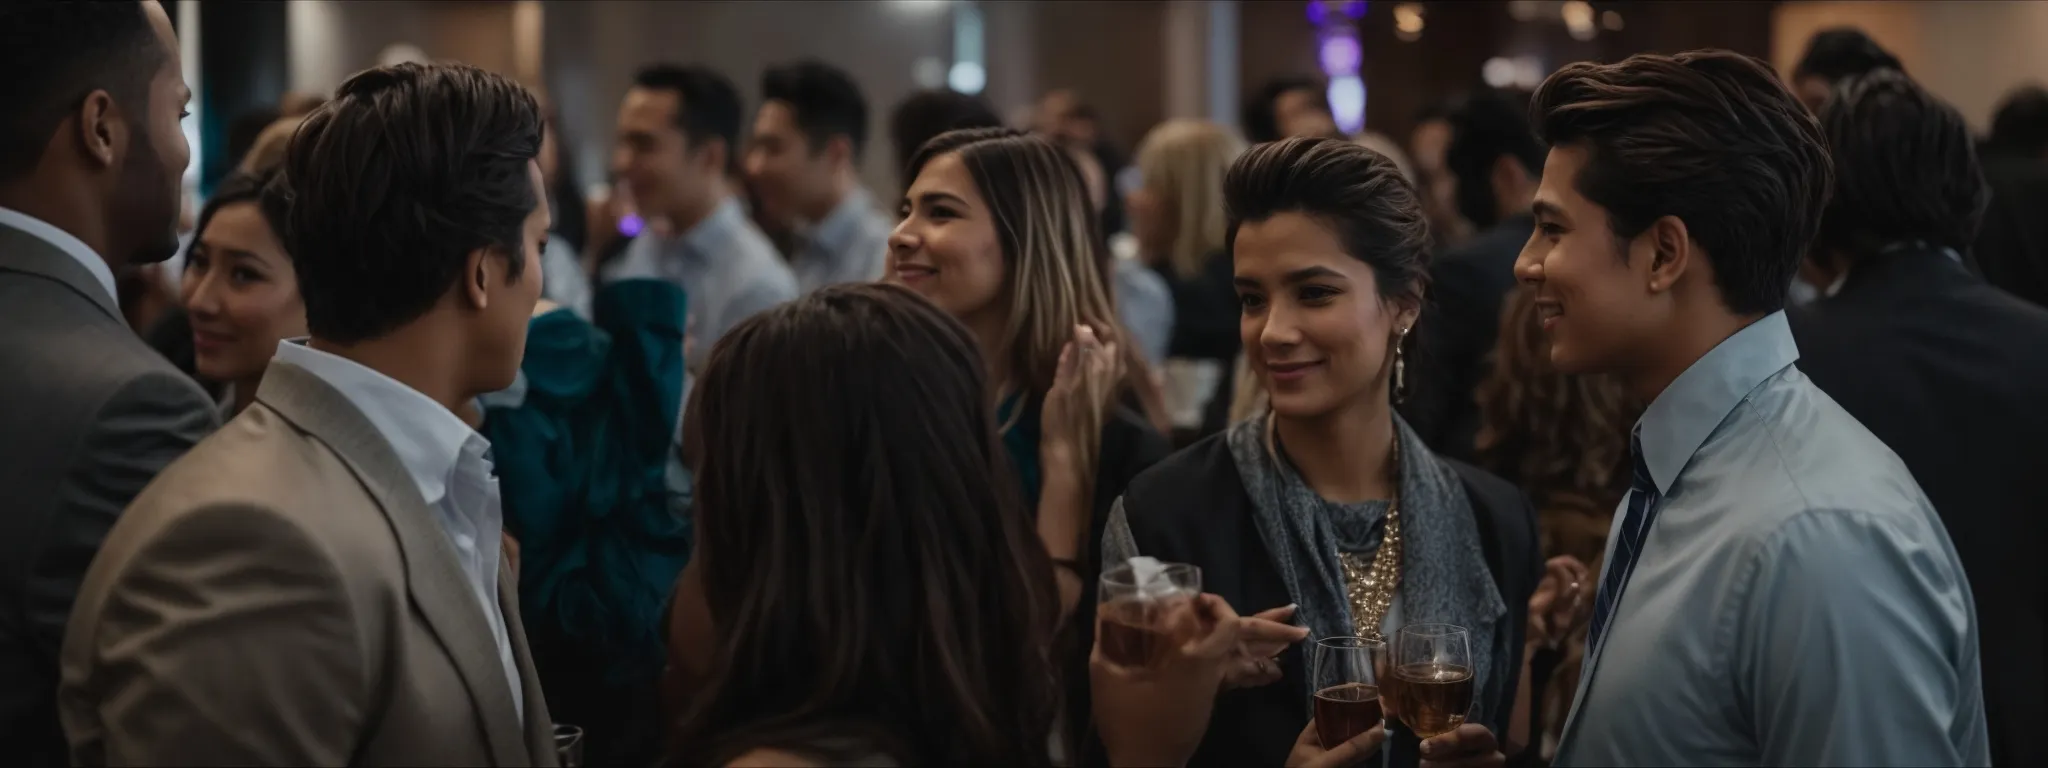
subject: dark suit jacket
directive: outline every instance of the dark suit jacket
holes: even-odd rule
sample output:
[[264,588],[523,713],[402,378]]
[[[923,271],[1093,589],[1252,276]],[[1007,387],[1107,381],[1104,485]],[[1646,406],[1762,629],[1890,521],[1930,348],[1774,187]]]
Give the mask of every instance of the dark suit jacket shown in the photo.
[[2038,731],[2048,720],[2048,567],[2048,486],[2041,479],[2048,466],[2048,313],[1991,286],[1942,253],[1920,251],[1877,256],[1854,266],[1838,294],[1790,312],[1802,372],[1900,456],[1941,516],[1969,578],[1980,628],[1984,694],[1994,765],[2048,765],[2048,742]]
[[1471,462],[1480,422],[1475,392],[1490,368],[1488,361],[1496,343],[1505,296],[1517,285],[1512,266],[1530,236],[1534,219],[1524,214],[1506,220],[1435,260],[1430,269],[1429,299],[1414,332],[1419,338],[1411,341],[1408,377],[1409,395],[1400,412],[1429,447],[1443,457]]
[[0,733],[15,764],[56,767],[69,764],[55,706],[59,678],[58,653],[79,582],[117,516],[163,467],[185,452],[216,426],[216,408],[196,384],[149,348],[126,324],[114,300],[83,265],[41,238],[0,225],[0,380],[0,564],[0,703]]
[[1977,270],[1993,285],[2037,306],[2048,307],[2048,217],[2042,214],[2048,207],[2048,159],[2015,155],[1994,150],[1983,155],[1982,168],[1992,197],[1972,253]]
[[[1124,497],[1124,510],[1138,551],[1164,561],[1195,564],[1202,569],[1204,591],[1220,595],[1243,615],[1293,602],[1257,529],[1252,506],[1224,435],[1213,435],[1177,453],[1132,481]],[[1281,654],[1282,680],[1262,687],[1219,694],[1205,737],[1190,766],[1281,766],[1309,718],[1309,693],[1304,649],[1299,643]],[[1476,468],[1452,460],[1472,504],[1486,561],[1509,612],[1504,629],[1511,633],[1511,648],[1521,649],[1528,601],[1542,570],[1532,508],[1519,490]],[[1512,676],[1495,711],[1507,712],[1515,698],[1521,660],[1517,655],[1512,669],[1497,672]],[[1412,756],[1396,765],[1413,765]]]

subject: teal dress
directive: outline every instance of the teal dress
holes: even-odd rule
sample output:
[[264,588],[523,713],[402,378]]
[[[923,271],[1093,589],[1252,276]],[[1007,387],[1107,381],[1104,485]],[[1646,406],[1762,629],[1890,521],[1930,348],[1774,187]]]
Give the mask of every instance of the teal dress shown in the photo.
[[[1041,495],[1042,475],[1039,461],[1040,423],[1042,399],[1034,398],[1027,401],[1021,393],[1007,396],[998,404],[997,425],[1011,425],[1001,433],[1001,438],[1021,487],[1028,511],[1035,520]],[[1012,416],[1021,405],[1024,409],[1012,425]]]
[[521,542],[520,595],[524,625],[554,719],[585,727],[588,746],[630,764],[649,764],[659,742],[655,687],[665,660],[662,618],[668,597],[691,551],[688,474],[677,461],[677,437],[686,382],[683,353],[686,306],[683,290],[663,280],[625,280],[606,286],[593,298],[591,322],[564,308],[531,319],[524,358],[515,387],[484,398],[484,434],[492,443],[508,531]]

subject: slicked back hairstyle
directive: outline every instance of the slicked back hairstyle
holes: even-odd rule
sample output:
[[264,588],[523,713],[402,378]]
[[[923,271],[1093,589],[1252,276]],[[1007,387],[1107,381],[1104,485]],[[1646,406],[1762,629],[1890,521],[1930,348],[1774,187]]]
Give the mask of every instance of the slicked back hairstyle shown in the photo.
[[764,73],[762,81],[763,100],[781,101],[789,107],[800,130],[804,133],[812,153],[822,150],[826,142],[835,135],[846,135],[851,145],[853,158],[857,161],[866,145],[868,112],[866,102],[858,86],[844,70],[818,60],[804,60],[792,64],[771,68]]
[[423,316],[458,283],[470,252],[490,248],[508,261],[508,278],[519,280],[524,266],[524,221],[540,202],[528,171],[541,142],[541,115],[533,95],[512,80],[467,65],[409,63],[366,70],[345,80],[331,99],[305,118],[288,146],[283,175],[269,190],[289,202],[288,227],[281,235],[297,272],[311,335],[343,345],[379,338]]
[[1817,121],[1767,66],[1753,58],[1719,49],[1670,55],[1637,55],[1615,64],[1575,63],[1551,75],[1534,94],[1530,108],[1540,139],[1553,146],[1583,146],[1588,156],[1574,183],[1576,191],[1605,210],[1612,233],[1624,240],[1635,237],[1664,215],[1683,220],[1692,239],[1705,250],[1724,301],[1733,313],[1745,315],[1780,310],[1798,265],[1813,238],[1832,183],[1833,169]]
[[1897,70],[1880,70],[1839,82],[1821,118],[1838,176],[1838,185],[1822,219],[1820,241],[1857,258],[1893,242],[1918,240],[1964,252],[1974,241],[1990,195],[1976,155],[1973,138],[1961,114]]
[[[966,327],[908,288],[884,284],[836,285],[752,317],[719,339],[688,404],[682,451],[697,475],[698,568],[717,638],[709,676],[674,734],[675,765],[723,766],[753,748],[824,749],[851,741],[900,765],[1044,766],[1058,699],[1052,646],[1058,612],[1053,572],[996,432],[983,357]],[[806,754],[829,764],[868,755]]]
[[15,181],[33,171],[62,120],[78,108],[87,93],[106,89],[139,129],[146,130],[151,80],[167,54],[151,26],[141,1],[84,2],[76,0],[12,0],[0,3],[0,70],[9,74],[0,78],[0,183]]
[[682,66],[658,64],[637,72],[633,84],[637,87],[654,90],[666,90],[677,94],[679,102],[676,119],[689,147],[694,150],[702,141],[714,138],[722,140],[726,148],[727,172],[732,173],[738,169],[742,115],[741,99],[731,81],[715,70],[701,65]]
[[1381,299],[1420,298],[1427,286],[1431,240],[1414,188],[1389,158],[1348,140],[1321,137],[1296,137],[1251,147],[1231,165],[1224,182],[1227,219],[1226,246],[1233,256],[1236,233],[1244,223],[1264,221],[1282,213],[1299,213],[1333,227],[1347,254],[1371,266]]

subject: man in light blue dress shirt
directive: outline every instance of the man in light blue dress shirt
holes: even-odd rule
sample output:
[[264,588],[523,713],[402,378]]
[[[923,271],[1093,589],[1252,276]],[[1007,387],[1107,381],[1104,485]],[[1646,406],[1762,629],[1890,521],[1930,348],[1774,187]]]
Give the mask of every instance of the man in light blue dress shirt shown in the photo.
[[756,115],[743,167],[747,181],[759,200],[763,216],[800,234],[789,260],[801,290],[806,293],[834,283],[875,281],[882,277],[892,221],[882,213],[858,179],[858,163],[867,138],[867,107],[859,88],[843,70],[813,59],[767,69],[762,80],[763,102]]
[[643,233],[602,275],[605,282],[631,278],[653,278],[671,281],[687,291],[693,339],[689,363],[697,369],[725,331],[755,313],[797,297],[797,283],[789,268],[768,238],[752,223],[730,191],[727,177],[735,167],[741,115],[738,95],[726,77],[704,67],[659,65],[640,71],[621,104],[612,171],[626,183],[642,216],[666,221],[669,234]]
[[[1537,230],[1515,267],[1536,298],[1554,366],[1567,373],[1608,372],[1621,376],[1649,406],[1632,433],[1632,487],[1616,513],[1603,572],[1595,588],[1582,678],[1553,763],[1560,766],[1611,765],[1985,765],[1989,762],[1974,604],[1958,558],[1931,505],[1899,458],[1794,367],[1798,354],[1782,311],[1789,283],[1816,229],[1833,174],[1818,124],[1764,64],[1726,51],[1569,65],[1545,81],[1530,106],[1551,149],[1535,202]],[[1423,745],[1430,762],[1461,766],[1498,758],[1491,733],[1467,726]]]

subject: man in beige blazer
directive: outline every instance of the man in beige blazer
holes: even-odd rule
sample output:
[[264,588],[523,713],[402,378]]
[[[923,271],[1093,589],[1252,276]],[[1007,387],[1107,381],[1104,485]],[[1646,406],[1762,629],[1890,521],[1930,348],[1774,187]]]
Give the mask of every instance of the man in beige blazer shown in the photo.
[[553,766],[552,726],[519,622],[516,582],[500,551],[502,513],[487,441],[458,415],[477,395],[509,386],[522,357],[526,323],[542,288],[538,258],[550,222],[536,165],[541,116],[531,95],[512,82],[463,65],[407,65],[358,73],[304,122],[288,152],[284,178],[263,203],[287,207],[286,247],[295,261],[311,339],[282,342],[251,407],[158,476],[125,512],[88,571],[66,630],[58,704],[75,765]]

